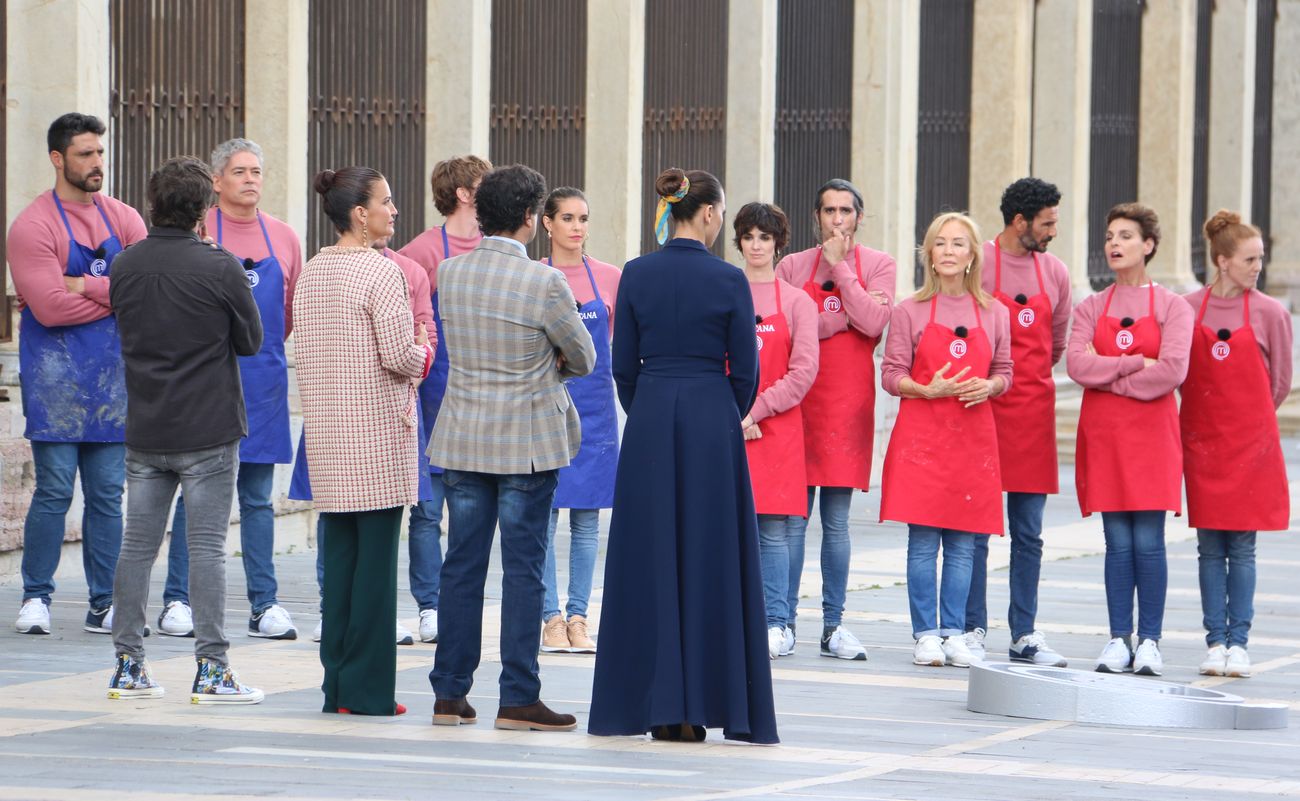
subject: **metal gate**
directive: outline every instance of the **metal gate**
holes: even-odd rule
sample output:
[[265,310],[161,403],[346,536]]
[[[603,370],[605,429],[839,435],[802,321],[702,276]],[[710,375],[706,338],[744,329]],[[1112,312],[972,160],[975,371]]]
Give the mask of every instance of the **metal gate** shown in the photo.
[[[915,241],[920,244],[933,217],[942,211],[959,211],[967,208],[969,197],[970,129],[974,19],[974,0],[921,0],[920,23]],[[914,258],[916,287],[922,283],[922,270],[919,258]]]
[[1107,213],[1114,204],[1136,200],[1138,188],[1138,148],[1141,64],[1141,29],[1145,0],[1094,0],[1093,23],[1089,201],[1087,271],[1092,286],[1096,291],[1114,282],[1103,252]]
[[[707,170],[725,184],[728,0],[649,0],[646,5],[646,43],[645,52],[643,162],[643,253],[656,249],[653,214],[657,201],[653,183],[660,172],[669,167]],[[724,231],[712,250],[721,255],[728,237]]]
[[[424,199],[428,178],[425,166],[426,3],[381,0],[359,3],[348,0],[312,0],[309,11],[308,182],[321,170],[360,165],[376,168],[388,179],[399,214],[392,245],[400,246],[423,230]],[[335,232],[322,211],[321,200],[308,183],[307,257],[336,240]]]
[[1202,229],[1208,215],[1208,143],[1210,100],[1211,52],[1211,40],[1214,0],[1197,0],[1196,57],[1193,132],[1193,152],[1191,229],[1191,262],[1194,276],[1203,283],[1207,280],[1207,251]]
[[851,163],[852,75],[853,59],[853,0],[781,0],[778,9],[777,89],[775,127],[775,200],[790,217],[792,228],[788,252],[807,249],[820,241],[814,226],[809,220],[817,189],[831,177],[849,178]]
[[244,82],[245,0],[209,0],[199,3],[176,0],[110,0],[112,43],[110,111],[110,189],[115,197],[146,213],[146,184],[151,171],[168,158],[183,155],[195,155],[206,162],[213,148],[224,140],[244,134]]
[[[1272,129],[1274,70],[1275,28],[1278,11],[1277,0],[1257,0],[1257,16],[1253,144],[1251,222],[1262,230],[1266,254],[1271,252]],[[1267,287],[1267,268],[1259,277],[1259,286]]]
[[[552,0],[544,4],[529,0],[492,0],[490,158],[495,165],[523,163],[539,171],[546,179],[548,188],[584,185],[587,4],[586,0]],[[549,254],[541,235],[528,248],[535,259]]]

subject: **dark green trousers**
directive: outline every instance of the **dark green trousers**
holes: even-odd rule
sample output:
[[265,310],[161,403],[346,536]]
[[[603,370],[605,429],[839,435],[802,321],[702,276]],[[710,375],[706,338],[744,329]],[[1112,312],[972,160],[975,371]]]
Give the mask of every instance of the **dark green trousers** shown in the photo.
[[395,712],[396,647],[392,623],[396,618],[396,572],[402,507],[374,511],[324,514],[324,580],[322,610],[323,626],[319,652],[324,671],[324,712],[336,712],[340,706],[358,714],[392,716]]

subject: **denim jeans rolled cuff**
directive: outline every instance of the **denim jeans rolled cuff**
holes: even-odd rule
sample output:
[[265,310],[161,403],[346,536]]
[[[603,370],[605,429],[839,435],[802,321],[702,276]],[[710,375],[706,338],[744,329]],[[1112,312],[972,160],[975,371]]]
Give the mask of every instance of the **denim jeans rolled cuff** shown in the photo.
[[1139,639],[1159,640],[1161,636],[1168,581],[1165,535],[1166,511],[1101,512],[1106,546],[1104,565],[1106,596],[1111,637],[1128,637],[1133,634],[1134,596],[1136,595],[1138,616],[1137,635]]
[[55,588],[54,576],[61,558],[66,526],[66,517],[72,503],[74,480],[80,472],[84,502],[82,518],[82,562],[88,589],[88,601],[92,609],[103,609],[113,603],[114,576],[123,535],[122,495],[125,482],[125,446],[120,443],[72,443],[31,441],[36,485],[24,523],[23,548],[20,571],[23,584],[23,601],[38,598],[49,604]]
[[408,535],[408,576],[412,596],[421,611],[436,610],[439,604],[440,586],[440,576],[443,559],[441,540],[441,528],[445,498],[445,490],[440,477],[435,475],[432,482],[433,496],[430,500],[422,501],[410,508]]
[[[965,604],[969,593],[972,564],[976,537],[983,536],[966,532],[909,524],[907,555],[907,580],[909,607],[914,638],[936,633],[944,637],[963,634],[966,616]],[[938,555],[941,544],[944,556],[941,575],[936,577]]]
[[[598,549],[600,509],[568,509],[570,540],[566,611],[568,616],[587,616]],[[560,613],[558,589],[555,537],[559,513],[559,509],[553,509],[549,518],[546,561],[543,573],[545,591],[542,617],[544,621]]]
[[1246,647],[1254,613],[1253,605],[1256,583],[1256,532],[1198,529],[1198,574],[1206,644]]
[[758,526],[760,565],[764,592],[766,621],[768,628],[788,626],[791,618],[788,602],[790,566],[789,542],[788,533],[790,529],[789,516],[780,515],[758,514]]
[[[822,530],[820,557],[823,596],[822,601],[824,627],[832,628],[841,625],[846,596],[851,549],[849,534],[849,517],[853,488],[843,487],[821,487],[818,507]],[[793,624],[797,607],[800,582],[804,564],[806,528],[817,498],[818,487],[808,487],[807,518],[788,516],[788,545],[790,557],[787,603],[790,610],[789,621]]]

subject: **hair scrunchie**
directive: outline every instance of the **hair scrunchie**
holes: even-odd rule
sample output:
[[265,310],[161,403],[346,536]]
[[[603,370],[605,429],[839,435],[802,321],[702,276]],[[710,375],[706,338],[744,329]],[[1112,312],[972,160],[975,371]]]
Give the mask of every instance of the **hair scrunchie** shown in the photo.
[[669,206],[685,198],[690,188],[690,183],[688,178],[683,177],[682,186],[677,192],[669,196],[660,196],[657,207],[655,231],[658,244],[663,245],[667,239],[667,233],[669,210]]

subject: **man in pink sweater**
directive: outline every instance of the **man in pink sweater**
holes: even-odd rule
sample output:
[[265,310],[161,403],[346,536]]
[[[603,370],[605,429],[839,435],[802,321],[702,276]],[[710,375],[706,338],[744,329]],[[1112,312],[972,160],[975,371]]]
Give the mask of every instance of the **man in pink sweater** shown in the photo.
[[49,607],[76,475],[80,471],[85,504],[82,541],[90,607],[85,622],[87,632],[111,634],[114,573],[122,538],[121,500],[125,481],[124,440],[126,396],[117,324],[109,300],[110,271],[114,258],[127,246],[145,238],[146,230],[140,215],[126,204],[101,194],[104,177],[104,122],[92,116],[69,112],[55,120],[47,132],[48,154],[55,173],[55,188],[40,195],[15,218],[8,235],[8,261],[21,308],[20,373],[26,436],[32,443],[36,486],[25,523],[22,566],[23,602],[15,627],[21,633],[50,634]]

